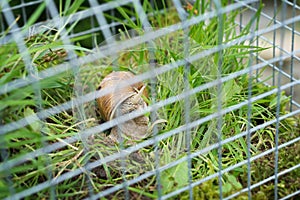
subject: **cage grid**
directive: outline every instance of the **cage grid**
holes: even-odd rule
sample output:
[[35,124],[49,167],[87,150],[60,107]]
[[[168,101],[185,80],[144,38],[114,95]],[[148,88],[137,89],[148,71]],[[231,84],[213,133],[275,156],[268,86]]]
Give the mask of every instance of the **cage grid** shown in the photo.
[[[46,0],[28,1],[24,0],[12,1],[5,0],[0,2],[1,14],[1,55],[0,94],[0,145],[1,149],[0,178],[0,197],[6,199],[40,198],[53,199],[99,199],[103,198],[142,199],[177,199],[297,199],[300,194],[300,130],[299,125],[300,101],[299,71],[300,35],[298,26],[300,19],[298,1],[261,1],[257,0],[231,1],[141,1],[137,0],[111,1],[62,1]],[[142,97],[147,103],[146,107],[116,117],[106,122],[101,119],[95,100],[113,92],[118,94],[127,87],[142,82],[146,83],[149,97]],[[142,116],[149,117],[149,134],[139,142],[122,136],[121,126]],[[110,71],[131,71],[135,73],[134,78],[120,82],[117,88],[98,89],[100,82]],[[111,146],[112,130],[117,127],[117,141]]]

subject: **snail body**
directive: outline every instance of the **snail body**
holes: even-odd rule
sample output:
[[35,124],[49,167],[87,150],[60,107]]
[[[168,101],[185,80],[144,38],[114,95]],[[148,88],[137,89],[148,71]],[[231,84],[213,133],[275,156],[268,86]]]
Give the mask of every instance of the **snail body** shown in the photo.
[[[146,86],[141,82],[136,83],[125,87],[121,87],[122,82],[134,78],[134,74],[130,72],[121,71],[117,72],[113,72],[107,75],[102,81],[99,88],[101,90],[107,88],[112,91],[108,94],[97,99],[97,103],[102,117],[106,122],[120,116],[127,114],[134,111],[144,109],[147,105],[142,96],[147,96],[147,93],[145,89]],[[148,128],[149,118],[145,116],[141,116],[136,118],[129,120],[115,127],[113,127],[110,135],[117,140],[119,134],[118,131],[124,136],[134,140],[139,140],[146,136]]]

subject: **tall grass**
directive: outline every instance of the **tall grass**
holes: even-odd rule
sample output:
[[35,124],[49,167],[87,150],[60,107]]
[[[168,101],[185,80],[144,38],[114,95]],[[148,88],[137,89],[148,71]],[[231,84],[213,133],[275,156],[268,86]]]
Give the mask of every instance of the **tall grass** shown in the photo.
[[[134,48],[128,49],[118,54],[80,67],[78,76],[74,77],[74,71],[68,71],[38,82],[41,100],[37,99],[34,84],[6,93],[0,97],[0,108],[1,124],[6,124],[34,114],[41,109],[51,108],[71,100],[75,95],[76,85],[80,84],[83,94],[96,90],[102,78],[113,70],[126,70],[139,74],[150,70],[149,64],[151,56],[146,43]],[[56,197],[63,199],[80,199],[88,196],[91,190],[96,193],[120,183],[125,178],[129,180],[155,168],[155,150],[159,155],[159,165],[164,165],[186,156],[186,131],[158,142],[157,147],[151,146],[139,150],[136,154],[130,155],[127,164],[128,172],[122,177],[119,159],[90,171],[90,180],[85,173],[66,180],[51,188],[39,192],[33,197],[42,198]],[[5,197],[84,166],[87,163],[119,151],[121,147],[117,144],[109,144],[109,129],[105,133],[97,134],[91,138],[87,138],[87,144],[81,141],[70,144],[63,148],[28,161],[22,164],[0,172],[0,198]],[[99,116],[95,102],[90,102],[83,105],[82,109],[66,110],[12,132],[0,136],[1,152],[1,164],[13,158],[17,158],[52,143],[63,142],[68,137],[77,135],[80,130],[91,127],[103,122]],[[261,52],[263,48],[251,46],[246,41],[222,50],[221,54],[215,53],[189,64],[189,73],[185,80],[185,66],[179,66],[156,77],[155,87],[156,95],[150,94],[146,102],[161,101],[182,93],[187,87],[193,89],[217,79],[219,75],[223,77],[248,67],[252,62],[249,55],[255,52]],[[240,32],[234,20],[241,10],[237,10],[223,15],[224,21],[221,27],[217,17],[190,27],[187,34],[181,30],[154,40],[156,47],[154,51],[157,67],[183,59],[188,55],[193,55],[218,45],[218,29],[222,28],[224,33],[223,42],[227,43],[250,33],[252,23],[256,23],[260,16],[260,9]],[[258,81],[255,77],[250,78],[250,74],[246,74],[221,84],[221,95],[216,85],[188,97],[190,104],[189,115],[191,122],[206,117],[218,111],[217,107],[219,101],[224,109],[247,100],[249,91],[247,86],[252,85],[251,96],[255,97],[271,89]],[[33,66],[39,71],[67,62],[68,50],[73,49],[79,58],[93,52],[80,46],[79,40],[86,37],[92,38],[92,34],[71,39],[76,44],[70,47],[63,44],[57,31],[52,30],[41,34],[34,35],[26,39],[25,43],[31,55]],[[16,44],[12,42],[0,48],[0,85],[5,84],[28,75]],[[158,126],[158,135],[185,126],[185,100],[179,100],[157,110],[156,116],[168,122]],[[143,34],[142,22],[138,20],[138,14],[132,9],[126,6],[117,8],[116,15],[105,14],[106,19],[122,22],[123,28],[115,38],[127,39],[135,34]],[[191,128],[190,152],[195,152],[217,142],[217,119],[213,119]],[[247,130],[248,123],[247,119],[248,107],[244,107],[222,115],[222,140],[236,135]],[[192,180],[196,181],[218,172],[218,153],[215,149],[191,159]],[[187,162],[175,166],[160,173],[163,195],[187,185],[189,180]],[[275,119],[276,107],[276,95],[271,95],[251,103],[251,117],[250,128]],[[149,20],[154,29],[159,29],[179,22],[179,17],[175,9],[164,2],[164,8],[159,11],[156,5],[152,6],[148,1],[144,1],[143,8],[149,16]],[[247,142],[245,136],[222,146],[222,168],[224,169],[247,159]],[[273,147],[275,143],[275,125],[270,125],[251,134],[250,155],[256,155]],[[243,165],[222,176],[223,196],[232,194],[247,186],[247,166]],[[260,181],[273,174],[274,155],[270,154],[251,163],[252,183]],[[151,177],[127,188],[132,198],[157,198],[157,185],[155,177]],[[193,188],[195,199],[212,199],[219,198],[218,181],[215,177]],[[291,118],[280,122],[279,132],[280,144],[299,136],[299,127],[295,126],[297,119]],[[299,144],[280,150],[280,155],[290,154],[279,161],[279,169],[285,169],[287,161],[293,167],[299,160]],[[67,16],[82,9],[82,1],[67,2],[60,1],[59,8],[60,16]],[[269,182],[253,191],[253,199],[272,198],[273,183]],[[203,1],[189,8],[190,18],[210,10],[210,3]],[[281,180],[280,184],[288,184],[292,180],[299,183],[300,172],[294,171]],[[289,184],[289,188],[280,186],[280,195],[284,196],[296,190],[295,186]],[[286,113],[284,109],[289,99],[282,91],[280,100],[281,114]],[[28,22],[26,28],[33,24],[40,14],[44,4],[43,3]],[[124,190],[108,195],[109,199],[118,199],[124,195]],[[189,52],[184,52],[185,38],[189,38]],[[187,199],[189,193],[183,192],[177,198]],[[247,199],[247,194],[240,194],[239,199]],[[84,121],[78,121],[79,117],[84,115]],[[152,80],[144,80],[150,86]],[[218,59],[222,56],[221,67]],[[72,25],[68,31],[72,31]]]

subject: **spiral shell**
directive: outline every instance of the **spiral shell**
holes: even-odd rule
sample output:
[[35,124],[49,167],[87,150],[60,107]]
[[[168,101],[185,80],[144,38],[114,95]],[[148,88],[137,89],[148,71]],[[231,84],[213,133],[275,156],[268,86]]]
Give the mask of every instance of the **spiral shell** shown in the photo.
[[[145,108],[147,105],[141,96],[143,95],[147,96],[147,93],[145,89],[145,85],[141,82],[136,83],[125,87],[121,87],[122,82],[134,78],[134,74],[130,72],[120,71],[118,72],[113,72],[106,76],[102,81],[99,88],[100,90],[108,88],[111,92],[104,96],[97,99],[97,103],[102,117],[105,121],[108,121],[119,116],[138,110]],[[117,137],[118,127],[123,135],[128,136],[133,139],[140,139],[145,136],[147,132],[149,119],[145,116],[141,116],[134,119],[129,120],[113,128],[111,133]]]

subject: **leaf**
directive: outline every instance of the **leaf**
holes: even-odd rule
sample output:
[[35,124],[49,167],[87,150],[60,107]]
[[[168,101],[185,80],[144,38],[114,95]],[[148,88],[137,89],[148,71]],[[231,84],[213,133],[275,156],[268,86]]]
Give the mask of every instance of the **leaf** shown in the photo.
[[74,13],[79,10],[79,9],[81,5],[82,4],[83,4],[85,0],[76,0],[78,1],[74,1],[74,3],[69,7],[70,8],[64,11],[65,13],[65,15],[69,15]]
[[31,127],[33,131],[38,132],[41,130],[42,126],[41,122],[40,120],[32,109],[27,107],[26,109],[25,107],[24,114],[25,117],[32,116],[35,120],[35,122],[31,123],[30,126]]
[[235,189],[242,189],[242,187],[241,183],[238,182],[235,176],[229,174],[228,173],[227,178],[229,182],[234,188]]
[[[285,103],[289,101],[290,98],[284,95],[284,93],[283,91],[280,95],[280,100],[279,98],[280,104],[281,108]],[[277,105],[277,100],[278,100],[277,96],[273,98],[272,98],[269,104],[270,109],[271,108],[275,108]]]
[[46,7],[46,3],[44,2],[43,2],[36,8],[34,13],[30,15],[30,17],[27,21],[26,25],[25,26],[25,30],[27,30],[30,26],[36,22],[37,22],[37,21],[44,11]]
[[187,162],[183,162],[165,171],[161,174],[161,181],[163,193],[165,194],[169,192],[173,191],[182,187],[188,184],[188,167]]
[[228,193],[232,190],[232,185],[231,184],[227,182],[228,183],[223,184],[222,189],[223,193],[227,194]]
[[235,81],[235,80],[232,79],[224,83],[222,90],[223,88],[223,98],[222,98],[224,103],[227,104],[227,103],[232,101],[233,96],[240,93],[242,89],[242,87],[238,85]]
[[34,100],[3,100],[1,101],[0,102],[0,110],[2,110],[7,107],[9,106],[13,106],[28,105],[35,105],[35,104]]

